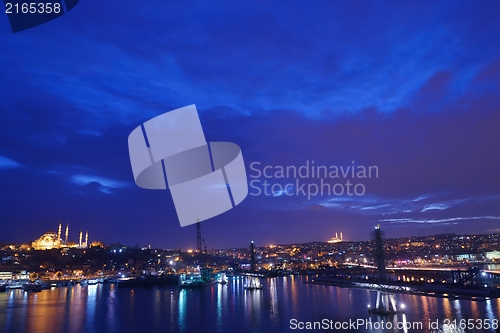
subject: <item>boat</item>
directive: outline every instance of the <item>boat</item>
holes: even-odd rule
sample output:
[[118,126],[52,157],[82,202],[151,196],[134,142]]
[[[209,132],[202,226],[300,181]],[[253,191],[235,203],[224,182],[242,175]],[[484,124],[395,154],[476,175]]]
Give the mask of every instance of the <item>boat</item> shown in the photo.
[[40,292],[43,290],[43,286],[41,284],[29,283],[28,284],[24,284],[23,287],[24,291],[29,292]]
[[202,280],[197,280],[195,281],[189,282],[181,284],[180,287],[182,289],[194,289],[203,288],[219,283],[215,280],[204,281]]
[[99,283],[99,280],[97,279],[89,279],[87,283],[89,285],[95,285]]
[[201,269],[200,273],[192,274],[186,275],[188,274],[180,274],[179,279],[180,288],[186,289],[187,288],[191,289],[194,288],[203,288],[220,282],[215,278],[210,269],[205,268]]
[[179,277],[176,275],[167,275],[157,276],[145,275],[140,277],[124,280],[117,280],[118,287],[144,287],[165,286],[171,286],[179,284]]
[[11,289],[21,289],[23,288],[23,284],[18,282],[12,282],[6,286],[8,287],[6,288]]
[[112,277],[108,277],[104,278],[103,283],[118,283],[120,280],[121,279],[115,276],[110,276]]

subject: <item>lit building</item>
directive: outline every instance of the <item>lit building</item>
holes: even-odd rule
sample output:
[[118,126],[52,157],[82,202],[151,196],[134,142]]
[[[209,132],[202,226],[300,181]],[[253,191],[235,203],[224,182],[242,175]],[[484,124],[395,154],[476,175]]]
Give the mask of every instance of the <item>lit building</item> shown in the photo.
[[32,242],[32,247],[36,250],[47,250],[55,248],[59,248],[61,247],[61,243],[56,232],[50,231],[44,234],[39,238],[36,240]]
[[36,250],[46,250],[62,248],[68,247],[77,248],[87,248],[89,243],[88,242],[88,230],[86,233],[84,243],[82,240],[82,232],[80,232],[79,242],[78,244],[68,241],[69,231],[68,225],[66,226],[65,237],[64,241],[61,239],[62,225],[59,223],[58,232],[50,231],[44,234],[39,238],[32,242],[32,247]]
[[340,234],[340,238],[337,232],[335,235],[336,236],[332,238],[327,242],[330,243],[338,243],[343,241],[343,235],[341,231]]
[[494,251],[486,252],[486,258],[489,259],[500,259],[500,251],[496,250],[498,251]]

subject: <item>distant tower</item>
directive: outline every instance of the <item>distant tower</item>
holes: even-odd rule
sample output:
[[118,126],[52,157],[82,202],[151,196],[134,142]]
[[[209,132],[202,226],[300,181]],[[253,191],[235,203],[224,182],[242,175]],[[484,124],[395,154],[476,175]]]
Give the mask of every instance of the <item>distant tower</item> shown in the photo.
[[375,228],[374,236],[375,242],[375,251],[377,267],[377,278],[381,281],[386,281],[387,279],[386,269],[385,264],[384,247],[382,238],[383,234],[383,233],[380,228],[380,224],[378,224]]
[[86,231],[85,242],[85,247],[88,247],[88,231]]
[[67,223],[65,234],[65,244],[67,244],[68,240],[69,231],[69,227]]
[[58,229],[57,240],[57,244],[58,248],[61,242],[61,236],[62,226],[60,222]]
[[335,238],[338,239],[338,233],[336,231]]
[[200,219],[196,219],[196,228],[197,252],[198,261],[202,267],[205,267],[206,263],[206,246],[205,249],[205,253],[203,253],[202,240],[204,244],[204,239],[202,239],[201,230],[201,224]]
[[80,231],[79,238],[79,246],[81,249],[82,245],[82,231]]
[[340,234],[340,240],[343,241],[343,235],[341,231]]
[[[387,276],[385,264],[384,248],[383,239],[383,233],[380,228],[380,223],[375,228],[375,230],[373,234],[375,242],[375,253],[377,265],[377,276],[378,280],[382,282],[387,281]],[[398,308],[395,293],[379,290],[377,290],[377,295],[375,308],[369,311],[380,314],[393,314],[398,312]]]
[[255,272],[255,257],[254,242],[255,241],[251,240],[250,247],[250,270],[253,272]]
[[196,225],[197,241],[197,251],[200,253],[202,253],[202,245],[201,228],[201,224],[198,218],[197,221]]

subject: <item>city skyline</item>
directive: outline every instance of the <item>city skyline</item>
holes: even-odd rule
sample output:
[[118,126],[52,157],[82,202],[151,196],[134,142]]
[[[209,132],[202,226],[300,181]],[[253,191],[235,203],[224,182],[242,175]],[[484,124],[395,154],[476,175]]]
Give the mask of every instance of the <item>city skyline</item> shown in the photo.
[[[85,233],[85,240],[84,234],[81,230],[78,237],[75,242],[68,239],[63,240],[62,235],[50,228],[39,237],[31,241],[17,242],[0,242],[4,246],[10,245],[17,246],[21,246],[25,249],[44,250],[68,248],[76,248],[85,249],[93,246],[110,247],[119,245],[131,248],[170,249],[178,249],[189,252],[196,251],[196,246],[194,238],[192,243],[184,247],[152,247],[151,244],[126,244],[121,242],[109,243],[99,239],[93,240],[89,243],[88,229]],[[214,251],[234,249],[242,249],[247,248],[250,243],[255,244],[255,248],[263,248],[280,246],[299,245],[315,243],[321,243],[333,245],[340,243],[361,243],[373,241],[372,229],[368,230],[364,230],[371,236],[365,239],[344,239],[342,231],[335,231],[330,239],[318,239],[307,241],[294,241],[287,243],[279,243],[261,244],[255,243],[253,239],[247,241],[247,243],[225,248],[216,246],[212,248],[207,248],[208,251]],[[473,233],[463,234],[451,232],[447,233],[422,235],[402,235],[395,237],[386,237],[385,235],[387,230],[383,230],[384,235],[383,239],[387,241],[423,239],[428,239],[447,237],[472,237],[493,236],[497,238],[500,234],[499,232],[495,233]],[[38,243],[46,237],[50,239],[46,239],[47,244],[43,245],[34,246],[34,243]],[[48,242],[52,244],[47,247]],[[378,225],[373,228],[377,229]]]
[[[345,182],[340,170],[352,166],[377,166],[377,177],[347,179],[364,185],[364,195],[293,195],[305,178],[272,176],[272,183],[283,186],[269,195],[249,195],[238,207],[202,223],[202,231],[208,248],[238,247],[253,238],[258,245],[326,240],[342,229],[344,240],[367,240],[374,225],[381,224],[389,238],[447,233],[499,233],[500,216],[500,135],[500,26],[497,22],[498,3],[489,4],[445,2],[428,6],[403,3],[382,3],[372,4],[320,2],[315,6],[285,3],[237,3],[225,1],[216,3],[220,15],[213,14],[211,5],[151,2],[136,10],[132,3],[112,4],[82,2],[72,11],[52,22],[13,35],[6,16],[0,17],[0,40],[5,49],[0,55],[2,95],[0,121],[4,126],[0,134],[0,200],[1,242],[31,242],[60,221],[91,230],[92,238],[103,242],[158,247],[195,248],[195,226],[181,228],[169,191],[146,191],[135,186],[127,149],[127,135],[138,125],[169,110],[196,104],[207,141],[228,141],[241,146],[249,183],[256,174],[250,166],[285,166],[300,168],[308,161],[339,168],[340,178],[329,178],[330,183]],[[319,185],[320,179],[314,177],[309,183]]]

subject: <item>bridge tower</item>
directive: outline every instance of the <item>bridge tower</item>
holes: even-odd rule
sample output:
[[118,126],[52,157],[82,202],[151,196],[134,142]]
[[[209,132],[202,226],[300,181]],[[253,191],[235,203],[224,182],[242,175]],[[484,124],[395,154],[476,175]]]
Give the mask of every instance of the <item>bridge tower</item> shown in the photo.
[[250,247],[250,270],[251,272],[255,272],[256,271],[255,256],[254,242],[255,241],[251,240]]
[[387,276],[385,263],[384,248],[383,240],[382,238],[384,234],[380,228],[380,223],[375,228],[374,234],[375,246],[375,254],[377,266],[377,279],[380,281],[387,281]]
[[250,269],[248,275],[246,275],[246,279],[245,283],[244,288],[248,290],[262,289],[262,286],[260,282],[256,267],[255,252],[254,242],[255,241],[251,240],[250,245]]
[[197,219],[196,226],[197,244],[197,250],[201,255],[202,251],[202,246],[201,229],[201,224],[199,220],[200,219]]
[[[389,279],[387,279],[387,273],[386,271],[385,260],[383,238],[383,232],[380,227],[379,223],[375,228],[375,230],[373,234],[375,242],[375,257],[377,265],[377,273],[376,277],[379,284],[382,284]],[[396,297],[394,293],[383,291],[377,291],[377,295],[376,304],[374,309],[370,310],[370,312],[381,314],[393,314],[398,312]]]

